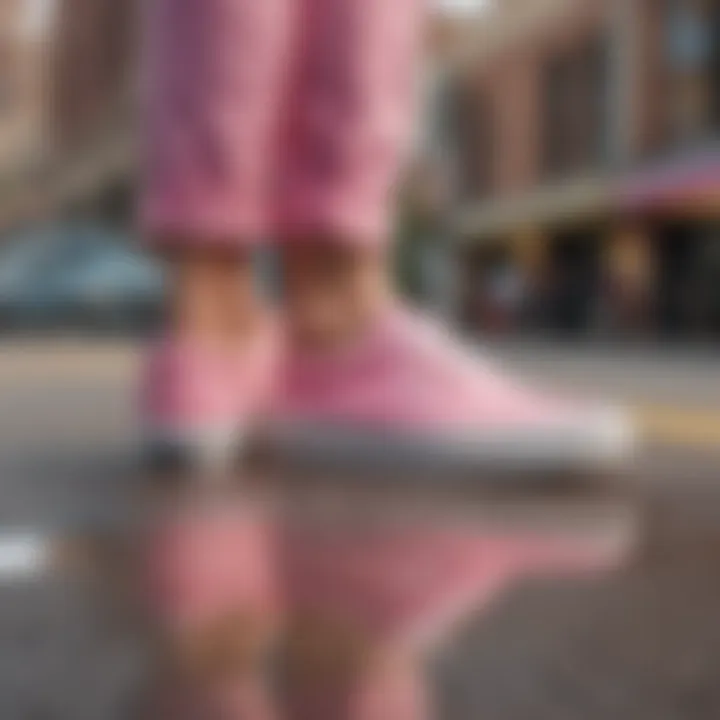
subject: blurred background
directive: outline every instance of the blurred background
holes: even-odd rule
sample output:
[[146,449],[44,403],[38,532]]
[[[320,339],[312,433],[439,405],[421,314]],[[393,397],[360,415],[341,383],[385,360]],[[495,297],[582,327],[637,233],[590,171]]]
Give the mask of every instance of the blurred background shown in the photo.
[[447,230],[459,265],[457,311],[466,328],[502,335],[545,334],[577,339],[590,337],[715,342],[720,338],[720,247],[718,189],[720,162],[717,139],[720,128],[720,3],[710,0],[545,0],[505,0],[489,6],[471,23],[463,16],[448,47],[445,105],[445,138],[455,157]]
[[[546,0],[447,0],[435,12],[430,35],[427,93],[418,148],[402,196],[398,271],[406,290],[483,337],[668,342],[708,345],[720,341],[720,3],[708,0]],[[137,162],[133,130],[139,26],[137,0],[0,0],[0,332],[66,328],[105,332],[152,327],[162,299],[162,277],[151,260],[139,254],[131,221]]]
[[131,199],[136,159],[133,150],[132,112],[138,33],[137,3],[100,0],[1,0],[0,5],[0,283],[0,331],[35,331],[73,327],[100,330],[144,324],[159,300],[160,275],[150,261],[137,255],[131,224]]

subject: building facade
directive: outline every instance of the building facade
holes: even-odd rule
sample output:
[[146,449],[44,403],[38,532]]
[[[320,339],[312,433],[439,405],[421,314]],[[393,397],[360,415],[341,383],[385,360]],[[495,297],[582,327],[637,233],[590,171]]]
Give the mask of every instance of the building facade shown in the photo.
[[46,79],[47,36],[39,20],[34,14],[38,11],[27,0],[0,0],[0,177],[16,172],[20,167],[32,161],[43,150],[48,97]]
[[465,269],[463,310],[468,323],[476,327],[506,331],[522,328],[572,334],[639,334],[720,337],[720,179],[720,1],[711,0],[505,0],[485,14],[473,39],[473,49],[456,66],[453,84],[454,135],[459,148],[454,229]]
[[128,176],[126,159],[117,157],[128,143],[120,143],[131,134],[131,116],[137,36],[136,11],[140,7],[136,0],[0,0],[0,213],[0,231],[41,215],[59,212],[116,184],[120,175]]

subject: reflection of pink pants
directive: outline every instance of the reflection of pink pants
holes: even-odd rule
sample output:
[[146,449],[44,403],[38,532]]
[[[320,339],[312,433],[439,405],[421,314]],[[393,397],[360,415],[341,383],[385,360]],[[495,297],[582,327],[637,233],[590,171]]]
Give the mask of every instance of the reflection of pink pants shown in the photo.
[[150,235],[168,242],[249,243],[265,233],[275,233],[281,238],[319,234],[368,244],[386,237],[393,189],[409,134],[414,92],[415,61],[420,42],[424,0],[156,0],[148,18],[145,88],[148,93],[145,122],[143,222]]

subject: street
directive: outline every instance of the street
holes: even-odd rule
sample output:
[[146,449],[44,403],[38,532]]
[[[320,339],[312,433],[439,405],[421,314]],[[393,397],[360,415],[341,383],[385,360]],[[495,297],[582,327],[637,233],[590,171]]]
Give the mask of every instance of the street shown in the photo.
[[[443,704],[443,720],[483,717],[505,720],[525,718],[710,719],[720,716],[720,692],[715,681],[720,658],[720,623],[716,622],[720,590],[720,479],[717,475],[720,393],[712,358],[604,354],[524,346],[494,348],[493,352],[504,364],[543,384],[629,404],[648,435],[648,448],[638,461],[632,480],[640,489],[649,515],[648,538],[630,567],[606,578],[532,582],[515,589],[489,614],[470,622],[438,662],[435,676]],[[0,516],[4,531],[62,532],[128,500],[127,488],[135,471],[132,379],[138,356],[133,348],[115,343],[17,342],[0,347]],[[93,606],[81,584],[58,577],[31,583],[0,586],[0,642],[5,660],[0,679],[0,718],[98,719],[131,717],[127,698],[140,679],[138,649],[132,636],[108,632],[102,612]]]

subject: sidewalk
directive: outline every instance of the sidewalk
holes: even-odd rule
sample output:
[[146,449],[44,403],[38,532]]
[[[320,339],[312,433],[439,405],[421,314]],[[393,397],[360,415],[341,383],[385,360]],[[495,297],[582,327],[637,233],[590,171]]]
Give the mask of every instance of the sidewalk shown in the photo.
[[659,347],[655,346],[617,346],[582,344],[575,345],[540,341],[504,341],[477,345],[481,351],[501,361],[507,367],[542,384],[564,391],[574,392],[630,406],[648,437],[658,442],[684,446],[720,450],[720,348]]

